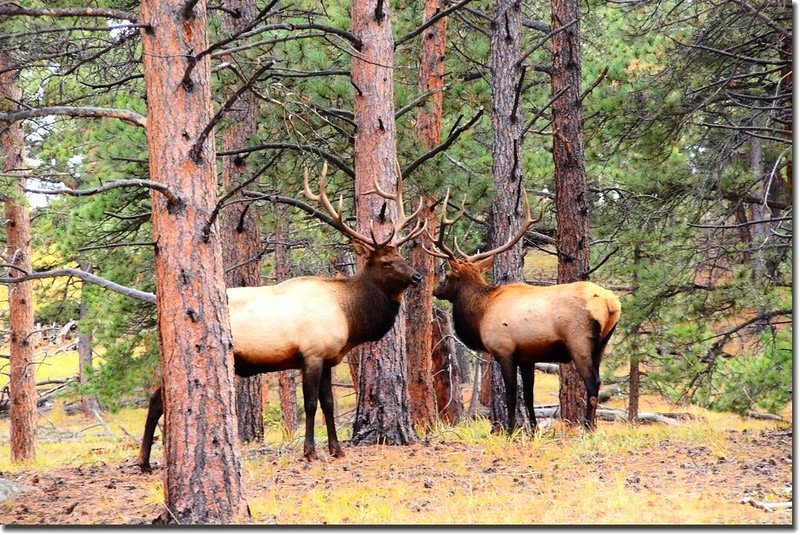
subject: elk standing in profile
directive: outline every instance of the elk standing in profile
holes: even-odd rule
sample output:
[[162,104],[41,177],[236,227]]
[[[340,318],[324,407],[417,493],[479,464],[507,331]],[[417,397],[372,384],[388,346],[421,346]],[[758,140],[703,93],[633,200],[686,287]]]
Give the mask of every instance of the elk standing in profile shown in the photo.
[[586,428],[593,428],[600,382],[599,367],[606,346],[620,316],[620,302],[613,293],[588,281],[539,287],[521,283],[492,286],[483,281],[483,273],[490,268],[496,255],[510,248],[523,237],[528,227],[540,219],[532,220],[527,195],[523,196],[526,213],[521,229],[506,244],[486,252],[469,256],[464,254],[455,242],[456,249],[464,259],[459,259],[444,243],[445,230],[463,216],[464,208],[451,220],[446,217],[449,189],[443,204],[442,218],[437,239],[428,234],[436,250],[424,249],[430,254],[447,260],[451,272],[434,288],[434,296],[452,302],[455,333],[470,349],[489,352],[499,364],[506,392],[509,433],[516,428],[517,367],[521,371],[524,401],[534,430],[536,426],[533,402],[534,364],[538,362],[564,363],[572,361],[584,382],[587,393],[587,408],[583,423]]
[[[347,226],[343,221],[341,197],[336,210],[325,193],[327,168],[325,163],[322,172],[319,195],[311,194],[306,170],[303,193],[311,199],[320,203],[334,219],[338,229],[350,238],[355,252],[367,261],[362,270],[353,277],[326,278],[314,276],[295,277],[273,286],[232,288],[227,290],[233,343],[235,374],[245,377],[260,373],[296,369],[301,369],[306,423],[304,457],[310,461],[317,458],[314,441],[314,422],[318,400],[321,406],[327,427],[329,451],[336,458],[344,455],[337,438],[334,419],[334,404],[331,380],[331,368],[340,363],[346,353],[359,344],[380,339],[390,330],[401,305],[403,290],[421,281],[421,275],[397,252],[400,245],[424,232],[427,222],[417,217],[422,209],[422,199],[416,211],[406,217],[403,209],[402,178],[398,175],[397,194],[390,195],[381,190],[376,183],[374,192],[395,202],[398,216],[388,239],[378,242],[372,230],[369,238]],[[160,387],[151,397],[144,434],[137,464],[144,470],[148,470],[154,431],[163,409]],[[416,219],[418,224],[405,237],[400,236],[400,231]]]

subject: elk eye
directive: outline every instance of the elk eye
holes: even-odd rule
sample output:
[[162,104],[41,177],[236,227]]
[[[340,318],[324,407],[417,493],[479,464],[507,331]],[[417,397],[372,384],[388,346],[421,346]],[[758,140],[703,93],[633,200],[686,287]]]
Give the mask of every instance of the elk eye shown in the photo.
[[391,262],[389,261],[384,261],[383,264],[383,268],[387,269],[391,267]]

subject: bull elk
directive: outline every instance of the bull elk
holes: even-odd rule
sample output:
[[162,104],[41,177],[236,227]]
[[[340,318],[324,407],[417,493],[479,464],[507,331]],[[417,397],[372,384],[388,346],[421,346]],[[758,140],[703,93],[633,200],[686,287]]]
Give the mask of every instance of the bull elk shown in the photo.
[[[310,192],[307,169],[304,178],[304,194],[312,200],[319,202],[333,218],[338,229],[351,239],[354,252],[366,260],[363,269],[353,277],[326,278],[315,276],[296,277],[273,286],[232,288],[227,290],[233,345],[235,374],[244,377],[260,373],[296,369],[301,369],[306,422],[304,457],[310,461],[317,458],[314,440],[314,422],[318,400],[325,418],[330,453],[335,457],[344,456],[335,429],[331,371],[352,348],[362,343],[381,339],[392,327],[401,305],[403,290],[419,283],[422,277],[397,251],[402,244],[424,232],[427,222],[417,217],[422,209],[422,200],[416,211],[406,217],[403,207],[402,178],[398,176],[397,193],[391,196],[379,188],[376,181],[374,193],[396,202],[398,217],[388,238],[378,241],[372,228],[368,237],[347,226],[342,219],[342,198],[336,210],[326,195],[327,164],[324,164],[320,181],[320,194]],[[144,470],[148,470],[154,431],[163,409],[160,387],[151,397],[143,439],[137,463]],[[415,219],[418,224],[402,238],[400,232]]]
[[521,370],[524,402],[535,430],[536,422],[533,406],[534,364],[538,362],[564,363],[573,361],[587,391],[584,427],[593,428],[600,382],[599,366],[608,341],[614,331],[621,312],[620,302],[613,293],[595,284],[585,281],[541,287],[520,283],[492,286],[483,281],[483,273],[491,267],[496,255],[510,248],[523,236],[530,225],[541,219],[544,207],[536,220],[532,219],[527,196],[523,196],[526,214],[524,222],[517,233],[503,245],[489,251],[468,256],[455,244],[456,249],[463,259],[459,259],[444,243],[445,230],[459,219],[464,211],[463,202],[460,212],[453,218],[447,219],[448,190],[444,200],[439,232],[436,239],[427,233],[435,249],[424,249],[430,254],[447,260],[450,270],[443,281],[435,287],[433,296],[452,302],[455,333],[470,349],[488,352],[499,363],[506,392],[509,432],[516,428],[517,368]]

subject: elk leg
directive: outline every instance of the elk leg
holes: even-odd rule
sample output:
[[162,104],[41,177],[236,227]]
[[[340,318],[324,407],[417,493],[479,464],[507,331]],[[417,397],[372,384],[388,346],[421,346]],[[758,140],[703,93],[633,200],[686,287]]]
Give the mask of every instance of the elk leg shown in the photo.
[[531,425],[531,433],[535,432],[537,425],[533,404],[534,372],[534,363],[520,364],[520,368],[522,379],[524,401],[528,412]]
[[344,454],[338,440],[335,426],[334,409],[334,402],[331,377],[332,372],[331,366],[324,364],[323,366],[320,385],[320,403],[325,419],[328,438],[328,443],[330,454],[334,457],[343,457]]
[[589,353],[582,353],[574,354],[573,359],[575,364],[576,370],[584,382],[586,393],[586,411],[583,422],[584,429],[594,429],[595,425],[594,418],[598,402],[598,397],[600,384],[599,365],[595,366]]
[[302,372],[302,379],[306,430],[304,444],[304,456],[309,462],[318,458],[315,451],[314,432],[314,426],[319,394],[322,371],[322,366],[318,363],[309,363],[307,362]]
[[155,430],[159,420],[163,413],[163,409],[162,388],[160,386],[151,396],[149,400],[148,411],[141,445],[136,465],[140,467],[143,472],[151,472],[151,466],[149,461],[154,437]]
[[517,367],[512,358],[497,359],[500,366],[505,389],[505,394],[508,413],[508,419],[507,430],[510,435],[516,428],[516,408],[517,386],[517,374],[516,369]]

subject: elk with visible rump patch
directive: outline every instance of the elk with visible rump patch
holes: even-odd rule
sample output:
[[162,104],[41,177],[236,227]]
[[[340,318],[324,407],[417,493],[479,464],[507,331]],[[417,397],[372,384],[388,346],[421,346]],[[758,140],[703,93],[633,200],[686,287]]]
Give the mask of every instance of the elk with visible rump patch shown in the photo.
[[505,387],[508,412],[508,432],[516,428],[517,367],[521,371],[524,401],[534,430],[536,426],[533,402],[534,364],[538,362],[564,363],[573,361],[587,391],[587,407],[583,423],[585,428],[593,428],[600,384],[599,366],[607,344],[615,328],[621,312],[620,302],[613,293],[588,281],[539,287],[520,282],[493,287],[484,281],[483,273],[490,268],[496,255],[512,247],[525,233],[528,227],[540,219],[532,220],[527,196],[523,196],[526,213],[525,220],[519,231],[506,244],[489,251],[469,256],[464,254],[455,241],[456,249],[464,258],[460,260],[444,243],[445,228],[455,223],[463,214],[464,208],[452,220],[446,217],[449,189],[445,197],[439,233],[436,240],[428,233],[435,250],[424,249],[430,254],[447,260],[451,272],[434,288],[434,296],[452,302],[455,333],[470,349],[489,352],[500,366]]
[[[391,328],[401,305],[403,290],[420,282],[422,276],[397,252],[401,244],[423,233],[427,222],[417,217],[423,207],[421,201],[416,211],[406,217],[403,209],[402,180],[398,177],[397,194],[389,196],[376,185],[375,192],[396,202],[398,218],[387,240],[378,241],[372,231],[370,239],[343,223],[341,198],[337,212],[325,194],[327,167],[325,163],[322,173],[319,195],[311,194],[306,170],[303,192],[312,200],[319,201],[335,220],[337,228],[351,239],[355,253],[367,260],[363,269],[353,277],[331,278],[308,276],[293,278],[273,286],[233,288],[227,290],[233,343],[235,374],[242,376],[293,369],[301,369],[306,422],[304,456],[309,461],[317,458],[314,442],[314,422],[318,400],[324,415],[327,429],[329,450],[334,457],[344,456],[335,429],[331,369],[340,362],[348,351],[361,343],[380,340]],[[143,439],[137,463],[144,470],[150,469],[149,460],[155,428],[163,410],[160,387],[151,397]],[[404,237],[400,237],[399,232],[415,219],[418,224]]]

